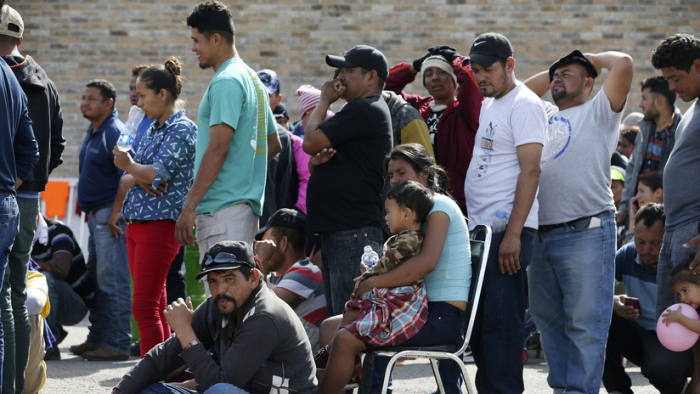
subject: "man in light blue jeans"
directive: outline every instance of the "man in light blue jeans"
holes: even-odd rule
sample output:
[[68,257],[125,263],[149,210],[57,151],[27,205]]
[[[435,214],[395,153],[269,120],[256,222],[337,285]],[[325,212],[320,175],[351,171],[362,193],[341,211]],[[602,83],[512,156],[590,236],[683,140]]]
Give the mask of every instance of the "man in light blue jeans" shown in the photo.
[[[610,158],[617,145],[620,123],[633,76],[633,60],[619,51],[585,55],[576,50],[554,62],[549,69],[527,80],[525,84],[540,96],[551,90],[556,106],[546,103],[549,121],[542,161],[539,195],[539,231],[533,245],[533,256],[528,275],[531,314],[541,333],[541,341],[549,367],[548,383],[555,393],[599,393],[602,376],[607,336],[612,314],[616,233],[614,216],[615,208],[611,188]],[[610,72],[599,92],[589,100],[595,80],[603,67]]]
[[81,112],[90,122],[79,157],[78,205],[89,218],[88,226],[89,230],[87,270],[96,279],[95,306],[90,315],[90,331],[86,342],[70,347],[71,352],[91,361],[115,361],[128,359],[130,352],[130,317],[131,313],[130,296],[130,280],[125,237],[125,222],[119,217],[125,193],[119,186],[121,171],[115,166],[112,151],[121,133],[125,132],[125,126],[114,107],[117,92],[110,82],[103,80],[94,80],[87,83],[82,97]]

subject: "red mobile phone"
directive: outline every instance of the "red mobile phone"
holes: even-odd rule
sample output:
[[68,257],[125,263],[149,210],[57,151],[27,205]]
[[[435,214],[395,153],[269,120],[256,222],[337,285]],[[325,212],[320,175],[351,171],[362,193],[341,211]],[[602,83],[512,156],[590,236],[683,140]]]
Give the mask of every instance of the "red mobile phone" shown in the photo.
[[623,300],[623,304],[632,306],[636,309],[641,313],[640,303],[638,298],[630,297],[625,297]]

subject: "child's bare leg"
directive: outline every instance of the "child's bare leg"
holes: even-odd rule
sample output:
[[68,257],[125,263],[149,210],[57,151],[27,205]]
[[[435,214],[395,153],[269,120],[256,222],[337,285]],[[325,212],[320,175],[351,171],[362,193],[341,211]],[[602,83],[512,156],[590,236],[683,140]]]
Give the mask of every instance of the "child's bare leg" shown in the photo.
[[339,329],[334,337],[330,349],[330,354],[324,375],[319,386],[321,394],[338,394],[349,381],[352,376],[355,364],[355,357],[358,353],[366,348],[364,343],[358,339],[346,329]]

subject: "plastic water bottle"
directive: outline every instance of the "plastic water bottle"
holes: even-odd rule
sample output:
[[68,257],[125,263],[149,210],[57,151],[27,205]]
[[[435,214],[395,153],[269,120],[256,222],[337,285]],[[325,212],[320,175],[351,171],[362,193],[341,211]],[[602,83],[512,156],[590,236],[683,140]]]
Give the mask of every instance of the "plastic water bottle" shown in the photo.
[[117,147],[120,151],[127,152],[132,148],[138,127],[143,119],[144,115],[145,115],[143,110],[137,106],[132,106],[129,113],[128,118],[126,125],[126,131],[122,133],[117,142]]
[[370,245],[366,245],[364,248],[364,252],[362,256],[361,262],[363,270],[366,271],[368,270],[378,263],[379,258],[378,254],[374,251]]
[[501,211],[497,211],[494,218],[493,223],[492,229],[493,233],[504,232],[506,229],[508,219],[506,213]]

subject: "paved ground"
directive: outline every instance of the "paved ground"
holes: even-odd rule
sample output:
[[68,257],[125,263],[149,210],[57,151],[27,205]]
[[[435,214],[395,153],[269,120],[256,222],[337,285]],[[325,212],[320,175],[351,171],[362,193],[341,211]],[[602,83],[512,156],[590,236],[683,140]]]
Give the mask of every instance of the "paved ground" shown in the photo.
[[[48,370],[48,378],[46,384],[41,393],[52,394],[88,394],[110,393],[113,386],[117,384],[123,374],[129,370],[138,360],[134,356],[127,361],[119,362],[89,362],[71,354],[68,348],[72,345],[81,343],[87,337],[87,321],[83,321],[79,326],[67,327],[69,334],[60,347],[62,360],[47,362]],[[394,384],[396,393],[430,393],[435,387],[430,368],[427,362],[415,361],[408,361],[402,366],[396,368]],[[531,351],[530,358],[525,366],[525,393],[529,394],[552,393],[546,383],[546,379],[548,368],[543,358],[535,358],[535,354]],[[640,369],[634,365],[627,368],[633,381],[633,391],[638,394],[649,394],[657,392],[640,373]],[[474,379],[476,369],[473,364],[468,364],[470,379]],[[601,389],[601,393],[605,393],[605,389]]]

